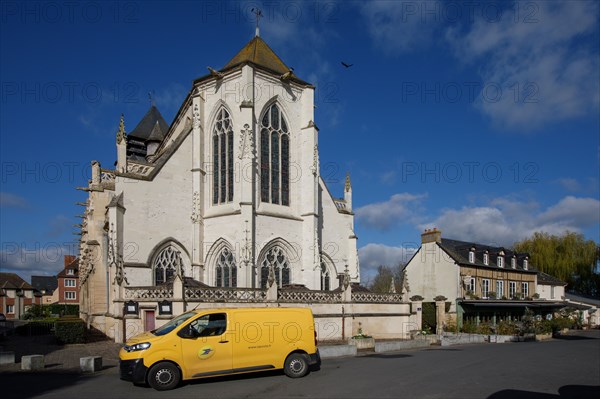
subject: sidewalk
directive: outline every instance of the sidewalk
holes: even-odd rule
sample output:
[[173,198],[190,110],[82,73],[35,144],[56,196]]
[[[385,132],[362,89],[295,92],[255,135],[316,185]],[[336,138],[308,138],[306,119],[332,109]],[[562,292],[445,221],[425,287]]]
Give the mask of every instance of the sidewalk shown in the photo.
[[15,352],[15,364],[0,365],[0,373],[5,372],[12,372],[21,370],[21,356],[39,354],[45,355],[45,370],[80,371],[80,358],[90,356],[101,356],[102,360],[103,368],[113,367],[117,367],[119,359],[118,354],[121,345],[110,341],[101,341],[82,344],[57,345],[54,336],[40,336],[26,337],[15,335],[11,335],[0,340],[0,352]]

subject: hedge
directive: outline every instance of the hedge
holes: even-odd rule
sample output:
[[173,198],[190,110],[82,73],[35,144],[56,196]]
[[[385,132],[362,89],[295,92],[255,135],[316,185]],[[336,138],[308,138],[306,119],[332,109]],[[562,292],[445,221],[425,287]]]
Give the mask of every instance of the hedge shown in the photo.
[[79,319],[61,319],[56,322],[55,332],[58,342],[62,344],[83,343],[85,342],[85,324],[83,320]]

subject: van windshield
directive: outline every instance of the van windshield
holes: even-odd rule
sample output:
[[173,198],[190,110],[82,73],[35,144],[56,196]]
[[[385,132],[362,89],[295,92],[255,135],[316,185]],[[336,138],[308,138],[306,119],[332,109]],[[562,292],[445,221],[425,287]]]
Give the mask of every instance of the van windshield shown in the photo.
[[154,334],[154,335],[159,336],[165,335],[167,334],[180,325],[196,314],[195,312],[188,312],[178,316],[170,321],[164,325],[150,332]]

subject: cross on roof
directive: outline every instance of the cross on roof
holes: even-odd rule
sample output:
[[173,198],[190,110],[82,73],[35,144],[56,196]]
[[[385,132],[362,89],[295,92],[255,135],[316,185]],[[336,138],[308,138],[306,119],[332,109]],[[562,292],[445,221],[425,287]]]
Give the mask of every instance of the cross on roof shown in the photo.
[[256,27],[255,36],[259,37],[259,21],[260,17],[263,17],[263,15],[260,9],[258,8],[252,8],[251,11],[253,13],[256,15]]

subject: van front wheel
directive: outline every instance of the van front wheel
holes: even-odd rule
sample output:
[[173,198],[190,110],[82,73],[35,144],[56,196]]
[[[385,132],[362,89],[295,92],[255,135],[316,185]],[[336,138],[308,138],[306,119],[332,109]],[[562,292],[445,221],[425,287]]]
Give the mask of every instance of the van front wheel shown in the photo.
[[178,367],[172,363],[166,362],[161,362],[153,366],[150,370],[148,376],[148,382],[150,386],[156,390],[161,391],[169,390],[175,388],[179,384],[181,377]]
[[309,367],[307,355],[297,353],[293,353],[287,357],[284,366],[284,371],[287,376],[291,378],[298,378],[303,377],[309,372]]

